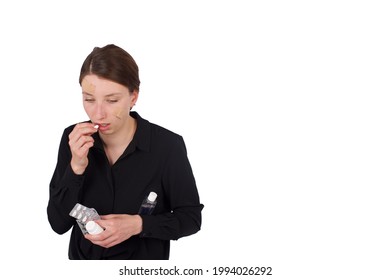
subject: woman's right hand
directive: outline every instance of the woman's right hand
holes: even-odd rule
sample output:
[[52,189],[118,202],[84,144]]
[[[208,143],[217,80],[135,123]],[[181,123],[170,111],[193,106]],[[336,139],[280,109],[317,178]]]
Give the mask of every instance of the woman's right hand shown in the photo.
[[95,125],[91,123],[78,123],[69,135],[69,144],[72,155],[71,163],[71,167],[74,173],[79,175],[83,174],[85,170],[88,165],[88,155],[89,149],[94,145],[94,140],[91,135],[99,130],[93,126]]

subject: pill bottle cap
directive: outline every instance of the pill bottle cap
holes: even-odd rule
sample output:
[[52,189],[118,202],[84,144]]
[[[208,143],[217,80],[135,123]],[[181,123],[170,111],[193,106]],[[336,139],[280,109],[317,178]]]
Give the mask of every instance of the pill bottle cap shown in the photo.
[[96,227],[96,223],[93,221],[88,221],[86,224],[86,229],[89,231],[93,231]]
[[89,221],[87,222],[85,227],[87,231],[91,234],[97,234],[101,232],[102,232],[102,228],[96,223],[93,221]]
[[154,192],[150,192],[149,197],[148,195],[148,200],[152,202],[154,202],[156,200],[157,196],[158,195]]

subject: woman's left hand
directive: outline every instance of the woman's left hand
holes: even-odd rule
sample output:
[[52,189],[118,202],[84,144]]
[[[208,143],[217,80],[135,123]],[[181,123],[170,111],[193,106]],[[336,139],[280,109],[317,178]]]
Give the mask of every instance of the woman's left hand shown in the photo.
[[83,236],[94,244],[101,246],[105,248],[109,248],[118,244],[130,238],[131,236],[139,234],[142,230],[142,219],[139,215],[117,214],[112,214],[108,215],[102,215],[100,220],[94,221],[98,224],[105,229],[102,233],[95,235],[87,234]]

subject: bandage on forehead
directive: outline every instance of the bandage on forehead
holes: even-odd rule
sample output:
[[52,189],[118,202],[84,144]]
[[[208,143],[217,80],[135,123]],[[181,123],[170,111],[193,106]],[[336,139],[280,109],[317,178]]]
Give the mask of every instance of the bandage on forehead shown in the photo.
[[95,91],[96,86],[88,81],[84,79],[82,82],[82,87],[83,91],[85,91],[87,93],[94,93]]

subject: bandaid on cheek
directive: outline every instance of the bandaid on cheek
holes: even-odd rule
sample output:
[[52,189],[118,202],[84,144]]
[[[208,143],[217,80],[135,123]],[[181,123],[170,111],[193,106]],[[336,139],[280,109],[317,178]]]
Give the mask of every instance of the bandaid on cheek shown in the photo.
[[123,110],[121,109],[116,113],[115,117],[116,115],[116,118],[121,119],[121,114]]

